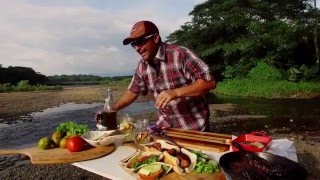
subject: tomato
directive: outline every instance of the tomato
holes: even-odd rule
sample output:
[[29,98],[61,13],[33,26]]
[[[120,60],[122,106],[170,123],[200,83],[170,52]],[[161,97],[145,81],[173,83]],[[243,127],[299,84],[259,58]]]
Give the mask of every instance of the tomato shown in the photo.
[[152,156],[150,155],[146,156],[143,156],[138,159],[138,162],[142,162],[146,160]]
[[86,142],[85,142],[84,138],[83,140],[80,136],[74,136],[70,138],[69,139],[67,142],[67,149],[71,152],[78,152],[83,150]]

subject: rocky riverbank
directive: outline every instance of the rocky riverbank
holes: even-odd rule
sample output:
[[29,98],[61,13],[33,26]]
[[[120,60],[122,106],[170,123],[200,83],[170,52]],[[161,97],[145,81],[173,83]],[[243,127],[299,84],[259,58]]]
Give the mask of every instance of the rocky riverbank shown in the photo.
[[[78,87],[66,88],[61,91],[27,92],[0,93],[0,123],[14,123],[20,121],[29,121],[31,117],[25,116],[20,117],[20,115],[26,115],[32,112],[39,111],[51,107],[58,106],[67,102],[84,103],[103,102],[106,95],[106,88],[101,86],[87,86],[85,87]],[[28,157],[21,155],[16,155],[12,156],[0,156],[0,179],[105,179],[103,177],[68,164],[46,165],[32,165]],[[308,129],[301,131],[291,131],[291,129],[282,128],[270,128],[266,127],[262,129],[275,139],[282,138],[287,138],[293,141],[296,148],[299,161],[308,171],[309,175],[309,179],[316,179],[320,174],[320,134],[319,129]],[[210,104],[211,117],[210,121],[212,125],[211,131],[237,135],[252,130],[249,128],[243,130],[241,125],[246,124],[248,125],[253,124],[255,120],[265,118],[265,115],[254,115],[245,112],[234,104],[228,104],[223,103],[219,104]],[[115,94],[116,99],[125,91],[125,87],[113,87]],[[137,101],[150,101],[151,97],[141,97]]]

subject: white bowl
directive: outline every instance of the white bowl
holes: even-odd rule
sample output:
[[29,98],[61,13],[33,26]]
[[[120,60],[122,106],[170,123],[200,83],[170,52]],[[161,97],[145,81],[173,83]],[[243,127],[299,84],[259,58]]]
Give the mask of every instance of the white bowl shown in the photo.
[[100,140],[96,140],[98,139],[104,135],[106,134],[110,134],[110,133],[115,131],[113,130],[109,130],[111,131],[89,131],[85,133],[81,136],[86,142],[93,146],[97,147],[101,146],[105,146],[118,142],[118,141],[123,139],[124,135],[121,134],[108,136],[105,137]]

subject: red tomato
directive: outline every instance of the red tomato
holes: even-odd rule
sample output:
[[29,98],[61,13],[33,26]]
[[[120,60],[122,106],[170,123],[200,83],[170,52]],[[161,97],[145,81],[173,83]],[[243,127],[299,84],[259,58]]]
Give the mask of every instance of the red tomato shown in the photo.
[[77,152],[82,151],[85,145],[85,140],[83,139],[79,136],[74,136],[70,138],[67,142],[67,149],[71,152]]

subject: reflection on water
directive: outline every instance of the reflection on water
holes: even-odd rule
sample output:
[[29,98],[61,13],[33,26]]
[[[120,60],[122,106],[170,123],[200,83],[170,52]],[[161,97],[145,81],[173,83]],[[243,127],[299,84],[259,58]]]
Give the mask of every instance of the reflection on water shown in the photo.
[[76,110],[80,110],[92,108],[102,105],[99,103],[85,104],[67,103],[60,106],[55,107],[46,109],[40,112],[36,112],[29,114],[33,117],[36,118],[44,116],[52,115],[54,114],[66,112]]
[[[87,124],[90,129],[96,129],[94,120],[94,116],[97,111],[103,108],[103,104],[82,104],[69,103],[56,107],[43,110],[43,112],[36,112],[31,114],[33,120],[29,122],[24,122],[20,121],[20,123],[8,125],[9,124],[0,124],[0,149],[16,148],[19,147],[19,148],[28,147],[36,144],[41,137],[50,136],[55,130],[59,123],[68,121],[72,121],[78,123]],[[153,112],[155,111],[154,104],[153,102],[144,102],[142,103],[134,103],[129,106],[121,111],[120,113],[128,113],[132,115],[137,115],[137,114]]]

